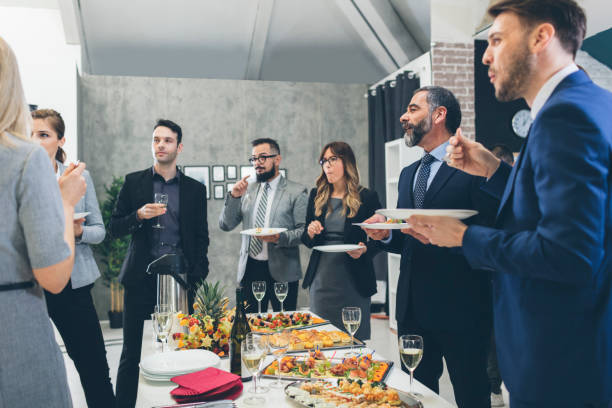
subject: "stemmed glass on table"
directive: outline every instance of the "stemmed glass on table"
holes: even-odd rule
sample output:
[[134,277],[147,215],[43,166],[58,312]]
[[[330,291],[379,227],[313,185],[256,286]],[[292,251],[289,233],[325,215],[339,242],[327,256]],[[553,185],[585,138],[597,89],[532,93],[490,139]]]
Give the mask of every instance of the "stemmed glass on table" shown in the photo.
[[344,325],[346,329],[351,335],[351,351],[344,355],[352,357],[358,355],[353,351],[354,343],[354,335],[357,331],[360,325],[361,317],[361,309],[358,307],[344,307],[342,310],[342,320]]
[[274,284],[274,288],[275,294],[277,298],[281,304],[281,312],[284,312],[283,302],[287,296],[288,292],[288,282],[275,282]]
[[173,311],[170,306],[165,304],[156,305],[154,311],[153,327],[155,332],[157,336],[162,342],[162,354],[164,350],[164,342],[167,346],[170,332],[174,320]]
[[[257,394],[257,374],[260,368],[261,362],[265,359],[266,353],[266,348],[264,344],[261,340],[261,336],[254,333],[248,333],[241,344],[241,351],[242,361],[249,372],[252,374],[254,383],[254,393]],[[243,402],[248,405],[260,405],[265,403],[266,399],[257,395],[248,397]]]
[[[168,202],[168,196],[167,194],[159,193],[155,193],[154,195],[154,199],[155,203],[160,204],[164,204],[162,205],[167,206]],[[157,223],[152,227],[161,229],[165,227],[159,223],[160,219],[160,218],[158,215],[157,219]]]
[[261,314],[261,301],[264,297],[266,292],[266,282],[264,281],[254,281],[252,284],[252,291],[254,296],[258,303],[258,314]]
[[289,333],[284,331],[269,335],[269,341],[268,343],[273,355],[276,357],[277,365],[277,381],[273,382],[270,386],[272,388],[283,388],[283,384],[281,382],[281,363],[284,356],[288,348],[289,344]]
[[414,393],[412,390],[414,371],[422,359],[423,351],[423,338],[418,335],[401,335],[398,341],[399,350],[402,361],[404,365],[410,372],[410,393],[417,397],[422,397],[422,395],[418,393]]

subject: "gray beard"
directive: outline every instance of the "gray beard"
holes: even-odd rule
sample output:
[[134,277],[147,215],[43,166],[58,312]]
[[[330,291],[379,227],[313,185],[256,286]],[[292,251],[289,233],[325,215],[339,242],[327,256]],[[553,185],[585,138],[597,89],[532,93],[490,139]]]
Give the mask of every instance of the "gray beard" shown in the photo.
[[422,139],[424,135],[416,133],[413,128],[411,135],[407,132],[404,133],[404,140],[407,147],[413,147],[417,145]]

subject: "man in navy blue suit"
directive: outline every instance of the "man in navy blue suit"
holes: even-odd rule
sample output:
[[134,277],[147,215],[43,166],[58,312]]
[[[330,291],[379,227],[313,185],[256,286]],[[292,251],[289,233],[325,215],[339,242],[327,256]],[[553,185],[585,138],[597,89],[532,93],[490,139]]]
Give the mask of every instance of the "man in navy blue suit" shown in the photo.
[[494,270],[494,325],[501,375],[510,392],[512,408],[521,407],[608,407],[612,400],[612,211],[611,197],[612,173],[612,94],[595,85],[573,62],[585,34],[586,20],[583,10],[572,0],[504,0],[490,7],[489,14],[495,18],[489,33],[489,45],[483,57],[498,99],[507,101],[523,97],[529,105],[534,120],[517,162],[512,170],[479,144],[462,138],[460,133],[451,139],[448,151],[451,165],[468,173],[486,177],[488,181],[483,188],[501,199],[494,228],[470,226],[449,218],[416,216],[409,218],[416,235],[444,248],[461,246],[471,267]]
[[[445,359],[453,387],[456,401],[460,408],[490,408],[490,396],[487,372],[487,353],[490,342],[491,320],[490,278],[488,273],[473,270],[460,252],[427,244],[397,230],[389,237],[389,230],[364,229],[370,237],[381,241],[381,249],[401,254],[400,273],[397,289],[396,316],[398,324],[398,335],[413,334],[422,335],[424,343],[423,359],[415,371],[415,378],[437,393]],[[405,141],[408,146],[421,146],[425,151],[423,158],[402,170],[399,181],[397,208],[458,209],[475,209],[479,211],[478,216],[470,218],[469,222],[491,225],[498,202],[480,189],[485,178],[472,176],[450,167],[443,161],[449,139],[456,131],[461,121],[461,110],[456,97],[446,88],[433,86],[417,89],[400,120],[405,131]],[[385,218],[380,215],[375,215],[365,222],[384,222]]]

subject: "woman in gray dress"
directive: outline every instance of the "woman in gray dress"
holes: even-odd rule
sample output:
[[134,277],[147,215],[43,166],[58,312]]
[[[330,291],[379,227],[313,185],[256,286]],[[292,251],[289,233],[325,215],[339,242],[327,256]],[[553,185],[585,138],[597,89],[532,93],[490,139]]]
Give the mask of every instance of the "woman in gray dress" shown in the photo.
[[302,236],[302,242],[308,247],[338,244],[358,244],[362,248],[342,253],[321,252],[313,250],[303,283],[303,288],[310,288],[310,306],[312,311],[338,327],[343,327],[342,316],[342,307],[355,306],[361,308],[361,323],[355,337],[362,340],[370,339],[370,298],[376,291],[376,281],[372,258],[378,251],[374,245],[366,245],[367,239],[365,232],[352,224],[361,222],[373,215],[381,206],[376,192],[359,185],[359,177],[354,154],[350,146],[343,142],[332,142],[324,147],[320,156],[321,173],[316,183],[317,187],[311,190],[308,204],[306,222],[307,227]]
[[0,271],[0,355],[0,407],[52,407],[63,408],[72,406],[62,355],[56,343],[43,296],[43,288],[57,294],[65,287],[73,267],[74,251],[73,212],[76,204],[86,191],[86,185],[82,175],[84,164],[69,167],[59,183],[54,178],[48,158],[43,149],[27,140],[31,121],[24,96],[16,60],[8,44],[0,37],[0,160],[3,164],[3,170],[0,174],[0,206],[3,210],[3,221],[0,225],[0,258],[3,262]]
[[[69,282],[60,293],[54,294],[44,291],[49,315],[57,328],[64,342],[68,354],[73,361],[79,375],[86,399],[88,407],[111,408],[115,406],[115,398],[110,378],[103,336],[91,293],[94,283],[100,275],[90,244],[98,244],[104,240],[105,230],[94,186],[88,171],[82,172],[87,184],[87,191],[75,207],[75,212],[87,214],[74,221],[75,251],[74,267]],[[54,169],[57,180],[64,173],[66,156],[62,148],[65,141],[65,124],[60,114],[53,109],[39,109],[30,113],[33,119],[32,138],[44,148]]]

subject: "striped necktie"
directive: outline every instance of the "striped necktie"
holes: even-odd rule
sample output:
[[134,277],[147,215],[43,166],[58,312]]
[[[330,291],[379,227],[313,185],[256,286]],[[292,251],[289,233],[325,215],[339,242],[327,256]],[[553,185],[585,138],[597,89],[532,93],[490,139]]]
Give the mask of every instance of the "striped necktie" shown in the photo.
[[[255,219],[254,228],[263,228],[265,225],[265,220],[267,208],[268,199],[268,195],[271,188],[269,183],[265,183],[259,202]],[[253,257],[257,256],[263,249],[263,241],[257,238],[252,237],[250,241],[249,252],[250,256]]]

